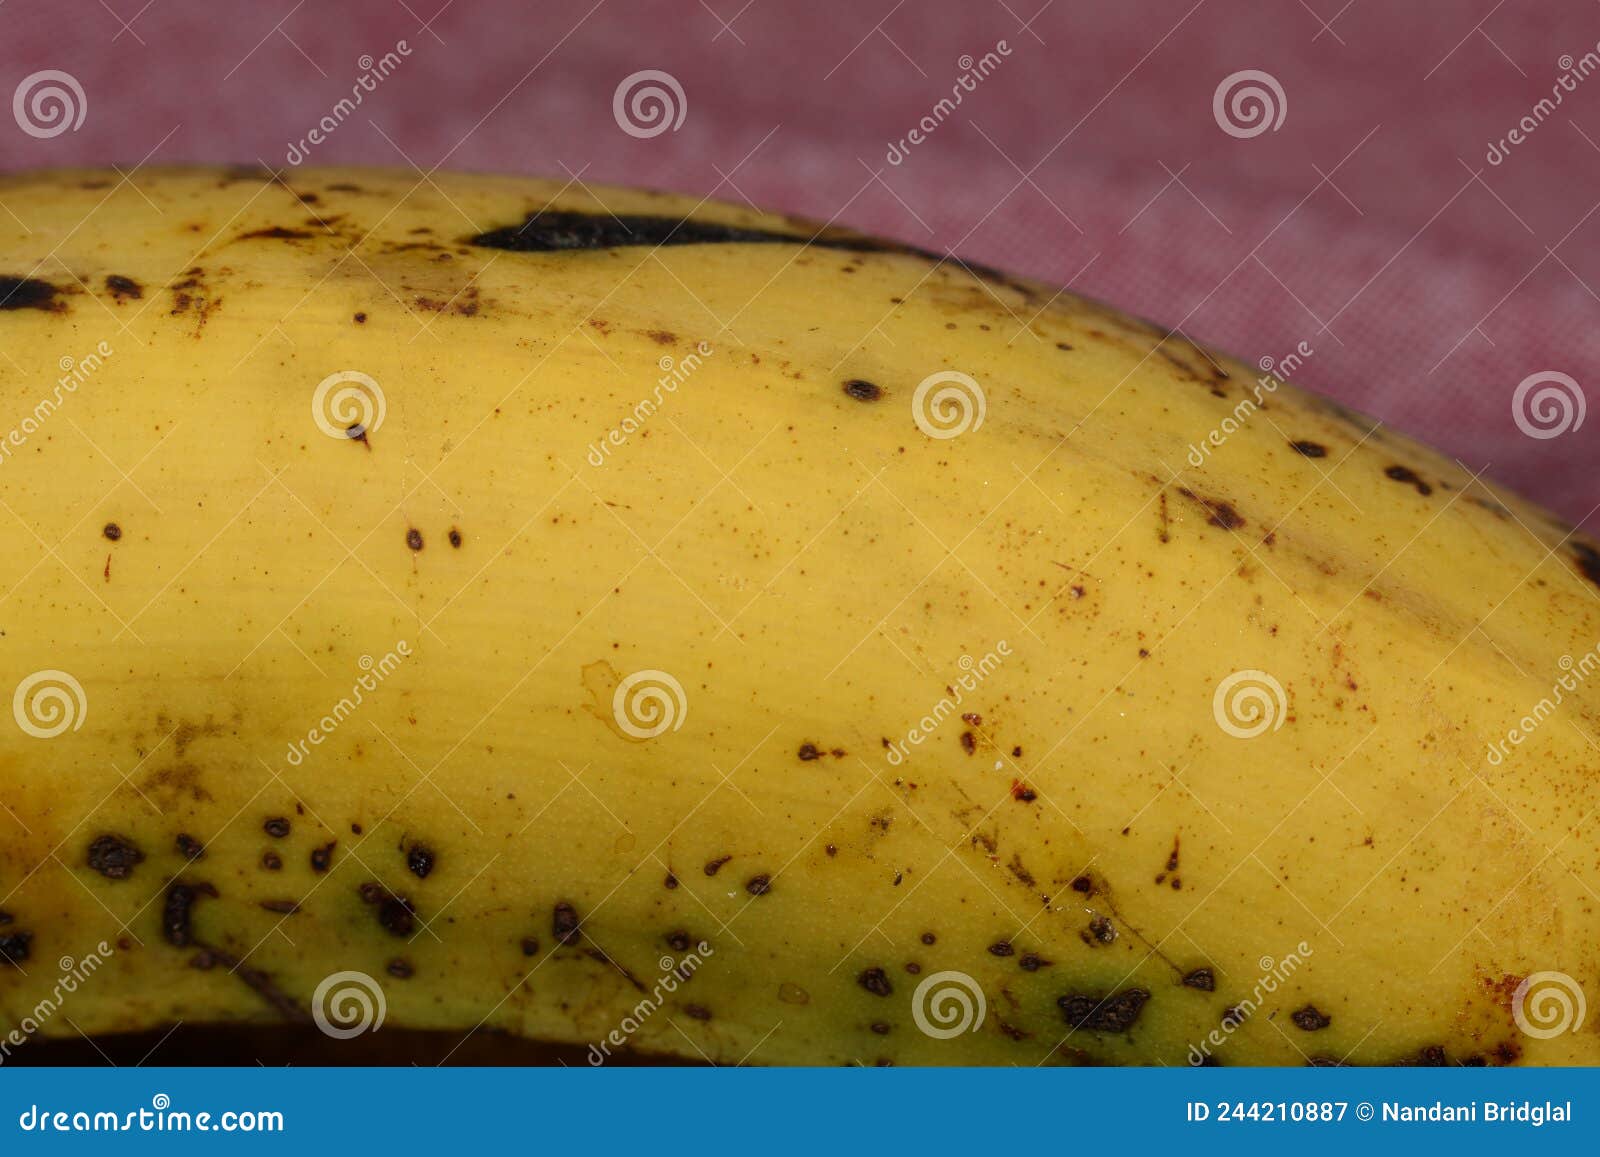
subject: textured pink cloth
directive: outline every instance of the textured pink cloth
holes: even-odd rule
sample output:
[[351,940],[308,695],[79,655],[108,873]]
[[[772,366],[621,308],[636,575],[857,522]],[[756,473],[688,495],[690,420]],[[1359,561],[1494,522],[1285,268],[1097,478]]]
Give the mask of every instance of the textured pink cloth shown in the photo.
[[[1543,114],[1534,108],[1600,39],[1600,8],[1591,3],[1496,4],[1491,0],[1282,0],[1128,0],[1091,6],[1058,0],[473,0],[356,0],[338,5],[290,0],[13,0],[0,9],[0,96],[40,69],[65,70],[82,85],[88,112],[79,129],[37,140],[0,119],[4,166],[234,160],[276,163],[357,81],[364,63],[405,41],[410,53],[310,160],[515,171],[705,193],[839,222],[1063,283],[1257,361],[1308,342],[1316,351],[1295,378],[1433,441],[1471,465],[1595,527],[1600,484],[1592,473],[1600,415],[1558,438],[1528,438],[1513,421],[1513,391],[1527,375],[1552,369],[1600,391],[1600,75],[1578,80]],[[670,73],[685,94],[682,126],[650,138],[623,133],[613,116],[613,93],[625,76],[648,68]],[[1219,82],[1242,69],[1266,72],[1282,86],[1282,125],[1250,138],[1224,133],[1212,108]],[[886,153],[926,116],[937,125],[895,165]],[[945,116],[934,109],[970,69],[988,71]],[[1526,116],[1534,127],[1493,166],[1485,154]]]

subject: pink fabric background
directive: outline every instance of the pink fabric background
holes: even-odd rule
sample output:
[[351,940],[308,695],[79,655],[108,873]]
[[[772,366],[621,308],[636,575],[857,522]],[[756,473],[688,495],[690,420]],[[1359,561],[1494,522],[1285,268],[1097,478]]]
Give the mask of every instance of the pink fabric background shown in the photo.
[[[1429,440],[1593,528],[1600,413],[1576,431],[1543,442],[1521,435],[1512,420],[1511,393],[1527,374],[1554,369],[1600,387],[1600,75],[1588,79],[1499,167],[1484,155],[1557,81],[1563,55],[1580,57],[1600,40],[1600,5],[1574,0],[1527,5],[1483,0],[1131,0],[1091,5],[1058,0],[563,0],[359,0],[338,4],[284,0],[12,0],[0,9],[0,97],[40,68],[70,71],[88,97],[81,129],[36,141],[0,117],[0,161],[9,169],[52,165],[226,160],[282,164],[286,149],[350,90],[364,54],[380,56],[405,38],[412,55],[315,154],[313,160],[504,170],[704,192],[853,225],[1075,287],[1256,361],[1309,341],[1316,353],[1296,378]],[[680,130],[641,140],[619,131],[610,107],[617,83],[638,69],[664,69],[682,83],[688,107]],[[1225,135],[1212,117],[1213,90],[1241,68],[1271,72],[1287,95],[1282,128],[1248,140]],[[1003,38],[1012,55],[899,167],[884,156],[958,79],[963,55],[980,57]]]

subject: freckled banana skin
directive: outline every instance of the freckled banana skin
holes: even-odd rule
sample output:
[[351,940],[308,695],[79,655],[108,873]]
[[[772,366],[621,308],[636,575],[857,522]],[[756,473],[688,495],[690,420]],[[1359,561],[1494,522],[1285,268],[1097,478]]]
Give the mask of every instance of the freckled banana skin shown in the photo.
[[[285,175],[177,169],[11,176],[0,180],[0,274],[29,282],[0,315],[2,424],[13,431],[102,340],[114,350],[0,461],[0,633],[8,692],[35,671],[68,672],[85,693],[78,727],[48,739],[0,727],[0,902],[21,968],[0,967],[0,1022],[22,1025],[59,980],[58,958],[115,949],[37,1030],[48,1037],[310,1016],[319,982],[343,970],[374,977],[393,1027],[494,1031],[585,1045],[623,1027],[633,1048],[725,1063],[1182,1063],[1281,960],[1301,960],[1210,1053],[1222,1064],[1597,1063],[1600,1016],[1550,1037],[1520,1032],[1512,1011],[1522,978],[1559,971],[1600,999],[1600,823],[1594,816],[1600,700],[1583,684],[1497,764],[1486,753],[1600,637],[1587,539],[1417,444],[1283,384],[1196,469],[1185,459],[1256,388],[1257,371],[1073,295],[829,233],[813,247],[766,239],[527,252],[470,243],[547,208],[604,222],[645,215],[806,238],[812,225],[693,199],[512,178],[307,169]],[[983,422],[954,438],[931,437],[915,422],[918,383],[940,370],[968,374],[984,393]],[[318,383],[343,370],[370,376],[387,408],[364,438],[325,435],[311,409]],[[1237,671],[1269,672],[1286,696],[1275,729],[1237,739],[1214,716],[1217,686]],[[917,1027],[916,987],[945,970],[971,976],[986,1009],[973,1030],[941,1040]],[[673,728],[643,740],[617,725],[615,687],[638,671],[668,672],[684,690]],[[678,933],[711,949],[687,982],[640,1010]],[[287,755],[366,675],[376,685],[296,763]],[[90,865],[90,844],[110,834],[142,855],[120,879]],[[674,390],[657,382],[703,342],[709,351]],[[601,451],[646,397],[660,408]],[[173,937],[174,886],[195,896]],[[406,861],[420,845],[435,861],[424,879]]]

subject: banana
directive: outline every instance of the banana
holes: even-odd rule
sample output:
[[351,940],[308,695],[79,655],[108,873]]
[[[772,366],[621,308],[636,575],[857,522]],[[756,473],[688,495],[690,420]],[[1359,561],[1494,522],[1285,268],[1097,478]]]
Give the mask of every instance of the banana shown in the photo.
[[1595,785],[1600,556],[1592,540],[1417,443],[1290,384],[1315,347],[1286,351],[1270,374],[1066,292],[838,229],[671,195],[504,177],[307,168],[288,172],[184,169],[44,173],[0,178],[0,500],[10,547],[0,557],[0,653],[14,711],[0,731],[0,1060],[24,1056],[27,1040],[200,1024],[316,1024],[332,1039],[406,1029],[505,1034],[584,1047],[591,1064],[644,1052],[732,1064],[1597,1064],[1600,856]]

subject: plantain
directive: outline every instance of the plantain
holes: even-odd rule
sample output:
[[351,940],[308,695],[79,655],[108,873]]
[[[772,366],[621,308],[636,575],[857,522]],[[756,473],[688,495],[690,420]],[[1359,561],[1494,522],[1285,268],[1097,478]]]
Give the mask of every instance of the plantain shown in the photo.
[[1600,1060],[1595,1018],[1600,829],[1595,810],[1600,557],[1591,538],[1416,442],[1288,382],[1317,352],[1308,339],[1264,371],[1074,295],[954,259],[742,207],[568,182],[370,170],[181,169],[34,173],[0,178],[0,513],[0,654],[14,712],[0,731],[0,1049],[21,1058],[30,1040],[201,1025],[317,1024],[332,1040],[411,1029],[575,1044],[597,1065],[632,1052],[751,1064],[1592,1064]]

